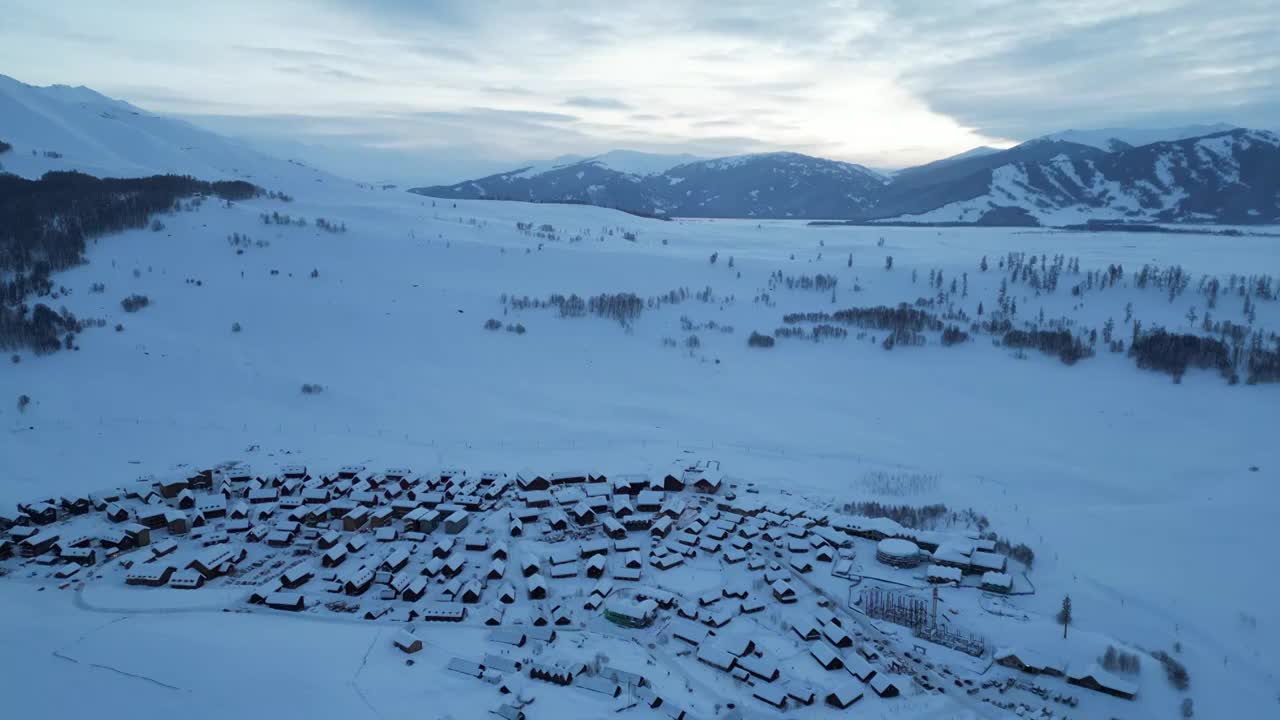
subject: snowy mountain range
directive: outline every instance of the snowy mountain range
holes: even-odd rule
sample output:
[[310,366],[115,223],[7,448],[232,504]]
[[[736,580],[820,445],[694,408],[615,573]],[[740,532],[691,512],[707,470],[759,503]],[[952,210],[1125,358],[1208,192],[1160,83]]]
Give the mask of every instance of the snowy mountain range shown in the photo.
[[13,147],[0,156],[0,171],[33,178],[51,170],[75,170],[101,177],[133,177],[160,174],[188,174],[206,180],[244,179],[266,187],[337,179],[332,176],[292,160],[282,160],[254,150],[237,141],[177,119],[154,114],[86,88],[57,85],[45,87],[32,86],[0,74],[0,140]]
[[678,164],[660,171],[630,172],[594,157],[547,167],[529,167],[448,186],[416,188],[412,191],[433,197],[587,203],[664,216],[847,219],[859,222],[876,221],[1013,225],[1054,225],[1101,221],[1255,224],[1280,222],[1280,137],[1271,132],[1216,125],[1156,130],[1068,131],[1038,138],[1005,150],[978,148],[953,157],[885,175],[861,166],[791,153],[748,155]]
[[542,170],[527,167],[449,186],[417,188],[410,191],[429,196],[446,198],[522,200],[538,202],[578,202],[617,208],[644,214],[687,217],[843,218],[863,214],[872,208],[871,200],[888,181],[884,175],[859,165],[785,152],[776,152],[695,161],[644,174],[623,171],[595,157]]
[[876,205],[877,217],[891,217],[899,221],[1063,225],[1097,220],[1114,221],[1256,224],[1280,222],[1280,136],[1267,131],[1236,129],[1203,136],[1153,143],[1108,153],[1092,146],[1051,139],[1035,140],[1007,151],[915,177],[907,175],[907,184],[900,184],[903,174]]
[[[1261,224],[1280,222],[1280,137],[1272,132],[1217,124],[1164,129],[1070,130],[1041,137],[1005,150],[983,147],[931,163],[886,174],[859,165],[785,152],[716,158],[618,151],[587,157],[568,156],[453,185],[417,188],[412,192],[435,197],[583,203],[660,216],[831,219],[867,222],[948,223],[999,225],[1057,225],[1101,221]],[[169,173],[187,174],[206,180],[241,179],[272,189],[343,180],[293,160],[274,158],[235,140],[176,119],[151,113],[84,87],[34,87],[0,75],[0,141],[13,147],[0,154],[0,171],[34,178],[50,170],[77,170],[99,176],[125,177]]]

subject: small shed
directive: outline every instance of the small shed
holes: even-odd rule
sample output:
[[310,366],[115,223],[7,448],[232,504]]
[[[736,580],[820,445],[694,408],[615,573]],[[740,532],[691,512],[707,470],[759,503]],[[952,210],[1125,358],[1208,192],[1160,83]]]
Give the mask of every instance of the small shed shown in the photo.
[[838,709],[846,709],[862,698],[864,693],[856,684],[846,681],[835,684],[827,694],[824,699],[827,704]]
[[810,645],[810,654],[818,664],[826,670],[831,671],[841,669],[844,665],[841,657],[835,649],[825,643],[819,642]]
[[266,595],[265,604],[274,609],[293,611],[300,611],[305,609],[305,601],[304,596],[296,593],[277,592]]
[[1127,700],[1133,700],[1136,696],[1138,689],[1136,684],[1122,679],[1102,669],[1096,663],[1090,665],[1082,672],[1067,673],[1067,682],[1073,685],[1080,686]]
[[393,639],[394,646],[407,654],[413,654],[422,650],[423,646],[422,640],[407,630],[400,630]]
[[878,673],[870,680],[869,684],[879,697],[886,698],[896,697],[901,693],[896,678]]
[[527,635],[523,632],[515,628],[507,627],[505,628],[496,628],[489,633],[488,640],[498,643],[519,647],[523,647],[527,641]]

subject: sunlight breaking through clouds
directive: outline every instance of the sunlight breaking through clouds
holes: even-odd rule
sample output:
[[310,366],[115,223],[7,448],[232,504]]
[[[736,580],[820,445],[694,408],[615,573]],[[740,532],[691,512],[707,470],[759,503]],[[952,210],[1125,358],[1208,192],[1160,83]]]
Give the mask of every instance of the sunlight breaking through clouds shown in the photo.
[[1068,4],[998,0],[951,4],[918,1],[693,3],[656,0],[634,9],[579,2],[298,2],[252,3],[235,0],[213,6],[178,6],[147,0],[134,4],[127,15],[94,3],[68,2],[55,5],[19,0],[0,31],[0,70],[27,82],[85,84],[153,111],[182,115],[218,130],[315,146],[342,142],[411,154],[427,180],[448,180],[564,153],[590,154],[615,148],[705,154],[791,149],[886,168],[930,161],[984,144],[1005,145],[1064,128],[1219,121],[1266,126],[1280,109],[1275,73],[1280,64],[1267,33],[1280,22],[1276,3],[1235,0],[1211,5],[1180,0],[1090,1]]

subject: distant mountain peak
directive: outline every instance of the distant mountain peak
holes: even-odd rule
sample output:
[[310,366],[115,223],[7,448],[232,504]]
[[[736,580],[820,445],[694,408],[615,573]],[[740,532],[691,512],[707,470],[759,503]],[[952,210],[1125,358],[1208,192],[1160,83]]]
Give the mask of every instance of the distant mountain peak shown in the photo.
[[1084,130],[1071,129],[1045,135],[1035,140],[1056,140],[1091,146],[1109,152],[1113,152],[1163,141],[1173,141],[1225,132],[1238,129],[1238,126],[1224,123],[1198,124],[1166,128],[1125,128],[1119,127]]
[[866,198],[886,181],[882,175],[858,165],[783,151],[705,159],[688,156],[660,156],[624,150],[586,158],[566,165],[535,166],[447,186],[415,188],[411,191],[435,197],[509,199],[542,202],[588,203],[656,215],[704,217],[845,218],[866,209]]

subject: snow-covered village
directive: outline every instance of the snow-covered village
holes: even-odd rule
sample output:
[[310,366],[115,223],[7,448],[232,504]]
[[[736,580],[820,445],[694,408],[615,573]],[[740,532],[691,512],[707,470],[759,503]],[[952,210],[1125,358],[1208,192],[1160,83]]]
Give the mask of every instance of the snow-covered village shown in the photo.
[[1255,3],[1114,2],[802,3],[348,2],[96,3],[12,0],[0,23],[0,696],[5,717],[79,719],[603,720],[821,720],[1177,720],[1280,717],[1280,577],[1269,558],[1280,491],[1280,130],[1272,32],[1280,7]]
[[1065,648],[1043,650],[1026,646],[1016,597],[1035,593],[1028,551],[1011,561],[1007,543],[974,530],[912,530],[887,517],[868,518],[737,480],[714,460],[698,460],[659,476],[568,471],[528,476],[450,468],[427,473],[349,465],[323,472],[300,464],[280,466],[264,476],[238,465],[137,480],[121,487],[20,505],[18,518],[0,517],[10,539],[0,542],[1,569],[18,579],[74,592],[91,609],[104,586],[113,603],[166,604],[165,591],[189,594],[196,606],[273,617],[292,613],[317,622],[365,621],[380,629],[368,653],[387,663],[401,656],[412,672],[505,718],[520,718],[537,708],[579,718],[644,706],[672,718],[712,717],[732,708],[792,710],[807,717],[835,717],[855,703],[880,717],[927,710],[951,701],[1049,717],[1085,717],[1087,712],[1118,712],[1139,693],[1139,682]]

